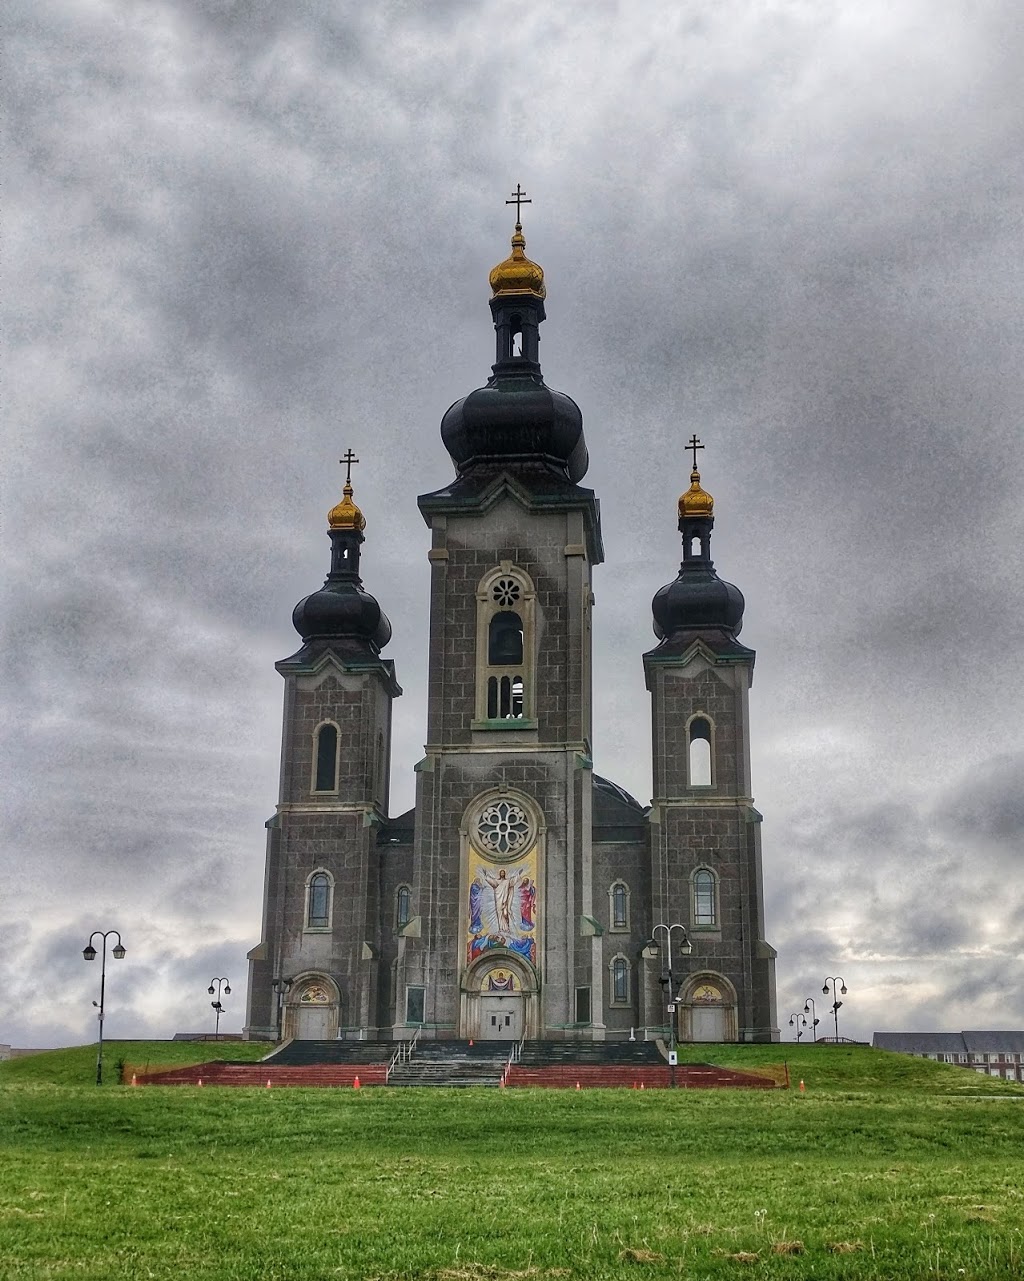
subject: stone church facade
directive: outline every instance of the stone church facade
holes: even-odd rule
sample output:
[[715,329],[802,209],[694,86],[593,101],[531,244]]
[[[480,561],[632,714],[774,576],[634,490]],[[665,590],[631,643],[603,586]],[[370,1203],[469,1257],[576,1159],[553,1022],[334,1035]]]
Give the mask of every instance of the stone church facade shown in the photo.
[[424,757],[416,767],[416,806],[400,817],[389,814],[392,702],[401,692],[385,648],[391,625],[359,575],[365,522],[347,478],[342,501],[330,512],[331,568],[324,586],[300,602],[292,616],[302,647],[277,665],[285,686],[280,800],[268,832],[262,941],[251,952],[246,1036],[257,1038],[411,1037],[594,1040],[663,1034],[673,1018],[679,1041],[777,1041],[773,950],[764,939],[759,816],[752,802],[747,704],[755,654],[739,642],[743,595],[716,575],[709,551],[714,509],[695,466],[678,508],[684,555],[678,576],[653,597],[655,646],[642,657],[653,712],[652,804],[647,808],[593,771],[591,718],[592,572],[604,557],[598,500],[581,482],[589,466],[580,411],[570,398],[545,386],[537,353],[546,292],[541,268],[528,259],[518,222],[510,256],[489,274],[497,353],[490,380],[446,411],[440,433],[456,469],[450,484],[417,500],[430,534],[429,670]]

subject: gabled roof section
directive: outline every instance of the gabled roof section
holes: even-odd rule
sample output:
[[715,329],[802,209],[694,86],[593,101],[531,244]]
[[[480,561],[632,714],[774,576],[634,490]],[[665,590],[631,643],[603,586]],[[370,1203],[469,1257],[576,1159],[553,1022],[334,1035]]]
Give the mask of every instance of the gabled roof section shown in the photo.
[[395,668],[393,660],[372,655],[363,643],[345,638],[315,639],[306,643],[295,653],[275,664],[276,670],[283,676],[316,674],[331,664],[346,672],[379,671],[386,683],[391,697],[400,697],[402,690],[395,677]]
[[449,485],[418,497],[418,505],[427,525],[434,514],[455,514],[482,515],[507,494],[528,511],[583,511],[585,518],[589,558],[593,564],[601,563],[605,557],[600,519],[600,504],[593,490],[574,484],[555,468],[536,461],[524,461],[516,466],[514,471],[502,464],[490,466],[478,465],[467,472],[456,476]]
[[416,810],[412,808],[397,817],[386,819],[377,830],[377,844],[387,846],[412,846],[414,838]]

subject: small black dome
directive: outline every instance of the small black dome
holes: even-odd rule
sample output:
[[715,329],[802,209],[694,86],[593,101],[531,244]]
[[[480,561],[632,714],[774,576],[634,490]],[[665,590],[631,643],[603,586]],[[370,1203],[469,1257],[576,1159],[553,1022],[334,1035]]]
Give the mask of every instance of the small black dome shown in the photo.
[[304,643],[316,639],[337,639],[350,638],[370,643],[378,651],[391,639],[392,629],[389,621],[374,598],[361,587],[352,582],[329,582],[323,588],[299,601],[293,612],[292,620]]
[[723,629],[737,637],[741,629],[745,598],[737,587],[720,579],[709,561],[684,562],[676,579],[660,589],[653,598],[654,632],[659,639],[670,638],[678,632],[706,627]]
[[547,387],[539,377],[518,375],[498,375],[451,406],[442,419],[441,428],[442,439],[459,472],[476,462],[535,459],[554,463],[565,469],[571,482],[578,482],[586,473],[589,461],[584,436],[581,410],[570,397]]

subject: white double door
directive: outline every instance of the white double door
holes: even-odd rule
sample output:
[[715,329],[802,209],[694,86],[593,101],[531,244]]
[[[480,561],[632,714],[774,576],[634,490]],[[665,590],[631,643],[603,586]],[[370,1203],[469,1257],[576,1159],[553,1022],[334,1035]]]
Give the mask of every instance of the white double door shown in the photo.
[[519,1040],[523,1033],[523,997],[519,993],[504,995],[481,995],[480,1000],[480,1039]]

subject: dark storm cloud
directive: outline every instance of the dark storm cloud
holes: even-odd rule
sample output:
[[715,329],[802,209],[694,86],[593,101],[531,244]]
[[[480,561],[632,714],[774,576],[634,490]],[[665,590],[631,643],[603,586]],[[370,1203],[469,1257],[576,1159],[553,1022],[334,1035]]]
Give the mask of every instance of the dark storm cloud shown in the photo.
[[[839,968],[852,987],[843,1014],[862,1036],[899,1000],[920,1027],[1024,1021],[1024,1006],[991,996],[1021,953],[1019,691],[1015,667],[1022,629],[1021,262],[1023,19],[1018,5],[656,6],[643,22],[608,7],[469,4],[160,3],[138,12],[96,0],[16,6],[8,27],[7,308],[9,446],[4,501],[6,697],[2,752],[13,816],[1,914],[21,927],[5,990],[23,1041],[89,1033],[83,931],[131,920],[135,943],[118,977],[139,1028],[165,1033],[204,1016],[193,969],[234,973],[257,936],[265,819],[273,809],[281,686],[272,664],[296,647],[289,611],[327,572],[326,512],[339,494],[336,460],[350,443],[360,456],[356,495],[368,518],[363,577],[396,624],[390,649],[406,694],[395,707],[395,809],[407,807],[423,733],[426,536],[413,499],[451,476],[436,429],[447,404],[486,379],[493,352],[485,273],[507,250],[506,191],[520,179],[536,200],[525,212],[529,252],[544,264],[550,289],[542,352],[547,379],[582,405],[609,557],[595,579],[595,760],[642,800],[651,794],[641,653],[651,645],[650,596],[678,567],[675,503],[690,467],[682,443],[695,430],[709,446],[701,467],[716,500],[715,563],[747,596],[745,639],[759,650],[752,704],[753,779],[763,823],[769,938],[779,948],[780,1010]],[[71,1004],[41,1015],[27,976],[68,949]],[[229,951],[211,966],[208,940],[219,932]]]

